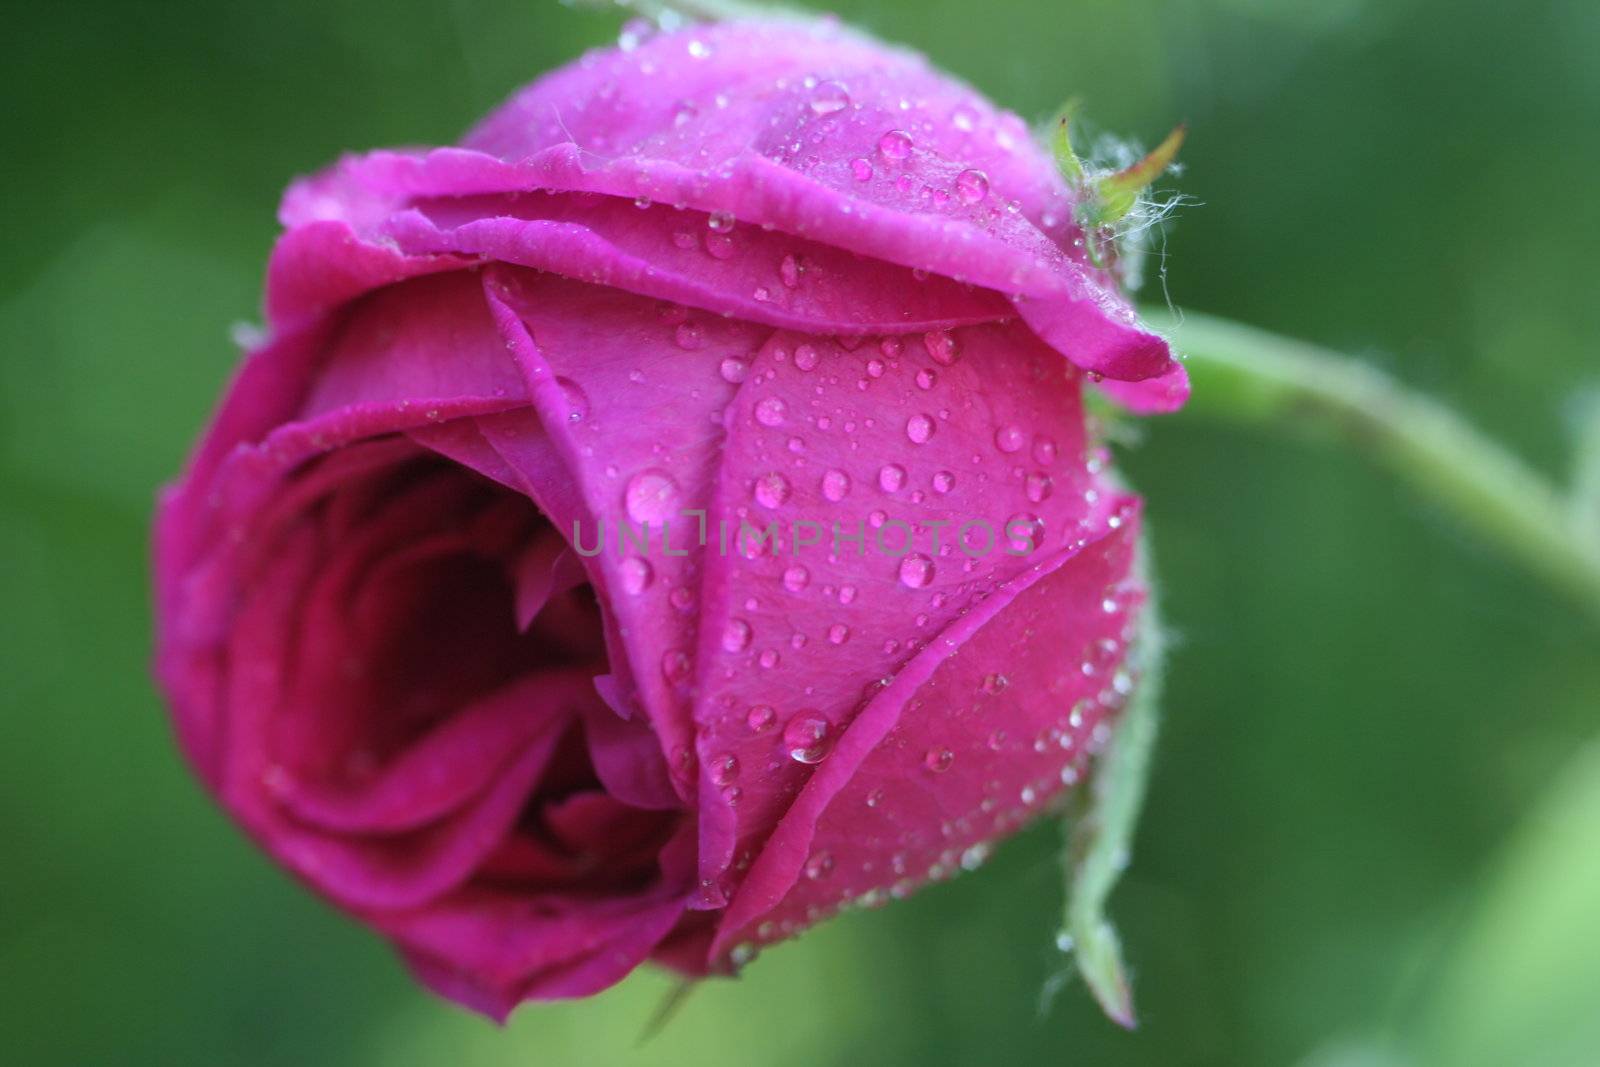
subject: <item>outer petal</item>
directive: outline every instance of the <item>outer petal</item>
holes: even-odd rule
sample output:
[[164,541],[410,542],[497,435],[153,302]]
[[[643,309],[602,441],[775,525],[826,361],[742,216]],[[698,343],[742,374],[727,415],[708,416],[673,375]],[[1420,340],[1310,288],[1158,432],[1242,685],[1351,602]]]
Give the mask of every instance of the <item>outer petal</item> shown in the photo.
[[[851,351],[827,339],[781,334],[764,346],[726,419],[729,431],[711,516],[731,534],[707,559],[696,714],[701,760],[702,881],[729,887],[813,770],[792,757],[795,730],[803,721],[826,721],[829,744],[884,682],[944,627],[1030,563],[1030,547],[1046,552],[1085,536],[1104,501],[1086,463],[1078,380],[1025,328],[1012,324],[872,342]],[[769,523],[776,540],[774,547],[755,543]]]
[[1119,707],[1125,687],[1112,677],[1142,592],[1128,584],[1138,510],[1130,497],[1113,516],[1119,527],[1083,549],[1067,548],[1016,577],[942,632],[863,710],[784,816],[724,917],[712,951],[717,957],[741,941],[783,938],[850,902],[878,903],[982,862],[990,843],[1022,826],[1065,786],[1076,781],[1102,721]]
[[[378,219],[416,201],[544,191],[591,192],[694,208],[893,263],[958,279],[1010,296],[1038,334],[1083,369],[1126,383],[1181,374],[1162,339],[1142,328],[1108,277],[1089,266],[1075,246],[1068,192],[1017,116],[999,112],[970,88],[931,70],[921,58],[821,23],[732,23],[660,37],[632,52],[601,51],[530,86],[468,136],[467,148],[353,158],[289,194],[286,220],[324,219],[336,211],[357,230],[382,231]],[[1126,388],[1140,407],[1153,410],[1174,404],[1180,391],[1164,385],[1149,392]],[[981,171],[982,183],[959,176]]]

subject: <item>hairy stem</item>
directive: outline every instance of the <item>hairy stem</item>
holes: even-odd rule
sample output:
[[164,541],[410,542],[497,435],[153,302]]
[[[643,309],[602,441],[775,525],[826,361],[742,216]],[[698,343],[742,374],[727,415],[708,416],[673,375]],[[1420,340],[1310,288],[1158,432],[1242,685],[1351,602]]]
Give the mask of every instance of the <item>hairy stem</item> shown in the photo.
[[1600,620],[1600,540],[1592,536],[1595,527],[1548,480],[1438,402],[1411,390],[1370,365],[1315,346],[1230,321],[1187,312],[1181,322],[1166,322],[1194,380],[1193,398],[1186,411],[1202,417],[1311,430],[1355,446],[1487,542]]

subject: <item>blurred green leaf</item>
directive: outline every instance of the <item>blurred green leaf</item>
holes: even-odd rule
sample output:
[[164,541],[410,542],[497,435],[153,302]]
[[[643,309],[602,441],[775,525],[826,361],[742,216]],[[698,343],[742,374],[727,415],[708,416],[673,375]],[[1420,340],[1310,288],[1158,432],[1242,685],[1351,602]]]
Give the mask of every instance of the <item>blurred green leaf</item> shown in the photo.
[[1504,1067],[1511,1064],[1545,1067],[1593,1067],[1600,1043],[1600,860],[1600,743],[1592,743],[1574,757],[1518,831],[1486,892],[1442,980],[1438,1000],[1423,1025],[1427,1062],[1454,1067]]

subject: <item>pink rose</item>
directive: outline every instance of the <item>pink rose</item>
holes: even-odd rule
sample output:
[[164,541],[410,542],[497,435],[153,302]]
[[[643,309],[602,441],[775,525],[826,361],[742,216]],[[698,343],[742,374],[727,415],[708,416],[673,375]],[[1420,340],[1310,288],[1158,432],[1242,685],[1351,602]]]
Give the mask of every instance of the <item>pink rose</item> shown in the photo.
[[908,53],[823,23],[707,26],[589,55],[523,90],[455,147],[353,156],[288,191],[266,289],[269,340],[250,354],[180,481],[164,495],[157,527],[159,669],[186,756],[221,804],[272,856],[321,894],[392,940],[424,983],[497,1018],[523,1000],[590,995],[650,958],[691,975],[719,972],[852,902],[878,903],[970,866],[1073,782],[1120,697],[1114,680],[1142,591],[1130,577],[1139,503],[1107,479],[1081,410],[1086,379],[1140,412],[1180,405],[1186,381],[1162,340],[1140,328],[1109,276],[1084,262],[1067,189],[1022,122]]

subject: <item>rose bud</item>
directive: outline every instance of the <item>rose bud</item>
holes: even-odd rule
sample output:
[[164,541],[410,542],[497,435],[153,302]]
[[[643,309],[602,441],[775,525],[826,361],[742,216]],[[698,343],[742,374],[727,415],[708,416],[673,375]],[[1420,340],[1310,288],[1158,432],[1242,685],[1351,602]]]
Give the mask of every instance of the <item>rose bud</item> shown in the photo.
[[1123,657],[1144,589],[1133,573],[1140,502],[1109,480],[1083,411],[1086,382],[1137,412],[1175,408],[1188,387],[1165,342],[1138,325],[1105,258],[1085,251],[1082,196],[1020,121],[913,55],[826,23],[756,22],[697,27],[594,53],[522,90],[455,147],[355,155],[289,189],[266,283],[267,339],[249,355],[157,519],[158,667],[185,754],[208,789],[262,848],[311,888],[392,941],[424,984],[496,1018],[522,1001],[591,995],[650,958],[690,976],[729,972],[756,950],[853,903],[880,903],[972,866],[1077,780],[1121,702]]

